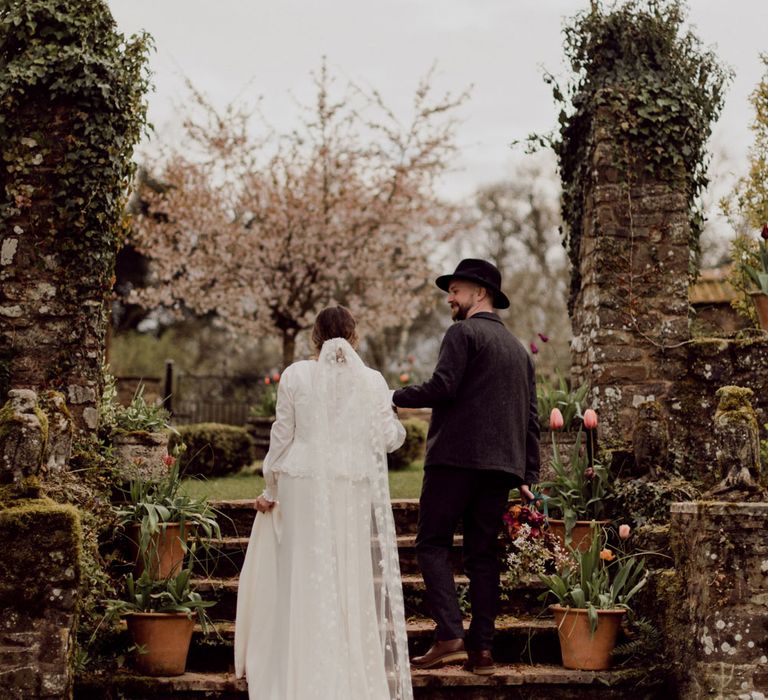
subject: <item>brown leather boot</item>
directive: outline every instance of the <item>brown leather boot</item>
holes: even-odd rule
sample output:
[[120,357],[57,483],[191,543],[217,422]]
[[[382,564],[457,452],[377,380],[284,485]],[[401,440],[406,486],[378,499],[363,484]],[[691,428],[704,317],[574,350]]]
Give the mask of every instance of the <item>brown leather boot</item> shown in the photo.
[[447,663],[463,661],[467,659],[467,655],[462,637],[450,640],[437,641],[431,646],[427,653],[421,656],[413,657],[410,662],[412,667],[418,669],[428,669],[437,667]]
[[463,665],[464,670],[479,675],[492,675],[496,669],[495,663],[489,650],[471,650],[467,652],[467,660]]

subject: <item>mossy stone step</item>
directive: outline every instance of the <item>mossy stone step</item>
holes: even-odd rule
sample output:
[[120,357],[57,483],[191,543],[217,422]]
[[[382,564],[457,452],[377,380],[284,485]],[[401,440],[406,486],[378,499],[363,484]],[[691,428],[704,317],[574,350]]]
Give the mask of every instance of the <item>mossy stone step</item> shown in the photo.
[[[242,499],[238,500],[216,500],[209,503],[218,513],[218,520],[223,537],[249,537],[254,519],[256,514],[255,499]],[[393,514],[397,532],[401,535],[415,534],[417,529],[419,504],[418,499],[397,499],[392,501]]]
[[[510,664],[500,665],[492,676],[479,676],[463,671],[459,665],[424,671],[412,671],[414,695],[417,700],[510,700],[514,699],[539,700],[638,700],[673,697],[662,688],[642,688],[637,685],[648,674],[642,669],[625,669],[595,672],[567,670],[559,666],[543,665]],[[221,700],[248,700],[247,685],[244,680],[236,680],[231,672],[201,673],[189,672],[177,677],[158,678],[138,676],[125,672],[114,674],[80,676],[75,685],[74,700],[201,700],[206,697]]]
[[[201,578],[193,579],[193,584],[204,599],[216,600],[217,604],[208,611],[213,620],[230,621],[235,619],[238,584],[238,578]],[[503,590],[502,595],[500,614],[513,615],[539,615],[547,607],[537,599],[544,589],[543,584],[536,580],[530,579],[519,583],[515,588]],[[430,613],[425,598],[424,580],[420,574],[402,574],[406,617],[429,617]],[[461,601],[467,601],[469,580],[465,575],[457,574],[455,578],[458,593]]]
[[[214,578],[223,578],[238,577],[242,568],[249,539],[245,537],[224,537],[217,539],[204,539],[209,548],[209,556],[198,555],[200,560],[193,562],[193,569],[197,575]],[[399,535],[397,541],[401,572],[407,574],[419,573],[419,568],[415,546],[415,534]],[[462,571],[462,548],[463,538],[460,534],[454,538],[454,547],[451,553],[452,563],[457,573]]]
[[[513,663],[534,660],[539,663],[560,663],[561,659],[555,624],[553,618],[539,618],[503,616],[497,619],[493,654],[498,661]],[[204,636],[200,627],[196,625],[187,665],[187,669],[199,672],[224,672],[233,670],[234,622],[220,622],[214,624],[215,630]],[[410,656],[425,653],[433,641],[434,622],[425,618],[411,618],[406,623]],[[469,627],[466,620],[465,628]]]

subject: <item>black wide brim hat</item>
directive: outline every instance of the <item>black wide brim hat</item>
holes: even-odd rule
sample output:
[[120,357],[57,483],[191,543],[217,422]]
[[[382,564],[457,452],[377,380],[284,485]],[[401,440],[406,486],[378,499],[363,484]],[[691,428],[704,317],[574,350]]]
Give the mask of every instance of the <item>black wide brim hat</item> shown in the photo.
[[493,304],[494,308],[505,309],[510,306],[510,302],[506,295],[501,291],[501,275],[498,269],[490,262],[480,259],[463,259],[458,265],[453,274],[443,275],[437,278],[435,282],[438,287],[444,291],[449,291],[449,287],[452,280],[459,279],[473,282],[483,286],[492,292],[494,299]]

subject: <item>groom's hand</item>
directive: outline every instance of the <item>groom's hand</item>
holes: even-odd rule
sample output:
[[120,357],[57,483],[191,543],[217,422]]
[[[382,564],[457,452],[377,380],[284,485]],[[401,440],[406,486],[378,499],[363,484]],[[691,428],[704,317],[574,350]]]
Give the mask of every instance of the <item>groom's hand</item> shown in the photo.
[[522,484],[519,488],[520,495],[522,500],[525,505],[535,500],[535,497],[529,486],[526,484]]

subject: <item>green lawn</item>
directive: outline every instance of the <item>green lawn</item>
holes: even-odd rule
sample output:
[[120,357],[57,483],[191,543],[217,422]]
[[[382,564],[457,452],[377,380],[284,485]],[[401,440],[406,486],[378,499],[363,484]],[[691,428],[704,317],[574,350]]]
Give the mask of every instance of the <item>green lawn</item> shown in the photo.
[[[184,480],[182,488],[188,495],[198,497],[205,496],[213,500],[227,500],[256,498],[264,489],[264,479],[250,468],[235,475],[225,477],[208,479],[194,478]],[[390,493],[392,498],[419,498],[422,480],[423,462],[418,462],[403,470],[389,472]]]

